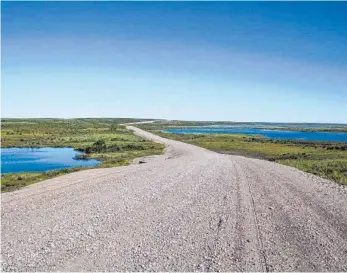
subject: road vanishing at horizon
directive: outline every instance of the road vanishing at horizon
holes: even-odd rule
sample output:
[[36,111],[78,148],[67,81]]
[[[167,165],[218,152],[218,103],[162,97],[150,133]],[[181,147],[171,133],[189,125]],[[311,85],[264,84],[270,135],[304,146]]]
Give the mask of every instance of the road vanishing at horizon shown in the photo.
[[347,188],[338,184],[292,168],[271,162],[237,156],[219,154],[199,147],[159,137],[132,126],[128,126],[135,134],[151,140],[163,143],[167,146],[165,155],[142,159],[147,163],[114,168],[81,171],[35,184],[14,192],[2,194],[2,223],[1,246],[3,271],[347,271]]

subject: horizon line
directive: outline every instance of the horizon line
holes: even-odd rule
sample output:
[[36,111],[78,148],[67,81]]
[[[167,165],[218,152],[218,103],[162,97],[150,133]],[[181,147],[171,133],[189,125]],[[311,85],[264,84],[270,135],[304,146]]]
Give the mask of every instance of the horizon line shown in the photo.
[[41,118],[33,117],[1,117],[1,122],[2,120],[11,119],[30,119],[34,120],[41,119],[65,120],[78,119],[132,119],[145,120],[166,121],[175,121],[196,122],[215,122],[244,123],[271,123],[276,124],[280,123],[287,124],[326,124],[343,125],[347,125],[347,123],[335,122],[306,122],[284,121],[242,121],[220,120],[200,120],[178,119],[173,119],[153,118],[149,118],[127,117],[71,117],[67,118],[53,117],[39,117]]

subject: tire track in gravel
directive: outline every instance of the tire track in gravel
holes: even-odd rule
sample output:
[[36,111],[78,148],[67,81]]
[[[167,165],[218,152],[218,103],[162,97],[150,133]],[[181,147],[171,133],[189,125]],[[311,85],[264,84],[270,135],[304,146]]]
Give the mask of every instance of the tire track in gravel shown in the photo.
[[[259,194],[257,202],[260,215],[266,215],[262,220],[264,227],[262,233],[268,245],[266,251],[268,258],[272,263],[269,268],[276,271],[283,271],[288,269],[278,264],[278,259],[282,259],[284,265],[286,260],[291,262],[291,270],[299,270],[303,268],[309,269],[313,271],[332,271],[345,271],[347,267],[346,254],[347,256],[347,243],[345,229],[346,217],[339,213],[337,214],[342,217],[337,221],[331,222],[331,215],[324,213],[325,209],[321,205],[317,205],[316,202],[311,202],[300,194],[294,185],[304,180],[306,174],[294,169],[291,177],[285,172],[278,172],[273,170],[273,168],[289,168],[286,166],[277,166],[270,162],[264,162],[256,160],[252,160],[247,162],[246,170],[248,174],[248,180],[258,184],[262,184],[262,189],[257,191]],[[274,247],[274,242],[277,240],[277,248]],[[275,239],[276,235],[282,240]],[[264,180],[269,182],[264,185]],[[330,180],[325,183],[331,184]],[[344,198],[343,195],[338,198]],[[314,182],[311,187],[315,186]],[[279,241],[282,245],[278,245]]]
[[[255,271],[261,267],[261,271],[268,271],[268,267],[265,254],[264,253],[262,239],[260,234],[259,229],[258,221],[254,205],[253,197],[250,186],[244,172],[236,162],[233,162],[234,167],[237,175],[236,179],[238,195],[238,207],[237,230],[241,230],[238,233],[237,231],[239,246],[245,248],[246,245],[248,249],[241,252],[245,252],[250,253],[245,257],[249,260],[242,261],[246,264],[242,269],[244,271]],[[244,204],[240,203],[244,201]],[[241,255],[235,255],[238,256],[243,256]]]

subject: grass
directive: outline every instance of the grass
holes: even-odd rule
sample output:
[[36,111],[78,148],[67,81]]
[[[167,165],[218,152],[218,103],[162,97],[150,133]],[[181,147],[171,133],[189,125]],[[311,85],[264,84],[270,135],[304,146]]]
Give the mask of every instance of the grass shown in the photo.
[[[72,147],[77,150],[85,152],[81,158],[92,158],[101,160],[100,164],[95,167],[100,168],[128,165],[134,158],[155,154],[159,154],[163,153],[164,145],[148,141],[134,135],[123,126],[119,125],[124,122],[134,122],[139,120],[133,119],[27,119],[3,119],[1,133],[1,147]],[[38,173],[2,174],[1,181],[1,188],[2,192],[12,191],[33,183],[41,181],[64,174],[88,168],[73,168]]]
[[16,190],[34,183],[43,181],[52,178],[62,175],[77,171],[84,169],[88,169],[86,168],[69,168],[71,169],[51,170],[53,171],[41,172],[23,173],[7,174],[3,174],[1,180],[1,191],[3,192],[7,192]]
[[303,171],[311,173],[327,179],[330,179],[344,185],[347,185],[347,143],[322,142],[310,141],[289,141],[273,140],[262,137],[237,134],[182,134],[164,133],[160,130],[170,127],[162,124],[144,124],[139,127],[153,132],[164,137],[196,145],[221,153],[240,155],[256,158],[259,158],[295,167]]
[[[138,157],[162,153],[164,146],[159,144],[144,140],[134,135],[123,126],[118,125],[122,123],[140,121],[135,119],[2,119],[1,141],[2,147],[71,147],[84,152],[83,158],[94,158],[103,161],[96,167],[110,167],[127,165],[134,159]],[[211,122],[188,122],[178,121],[147,124],[137,125],[139,127],[165,137],[189,143],[222,153],[235,154],[264,159],[295,167],[301,170],[347,185],[347,143],[288,141],[271,140],[261,137],[248,136],[236,134],[229,134],[225,135],[219,134],[188,134],[182,135],[160,132],[160,130],[175,126],[209,125]],[[2,192],[15,190],[27,185],[61,175],[86,168],[74,168],[38,173],[2,174],[1,185]]]

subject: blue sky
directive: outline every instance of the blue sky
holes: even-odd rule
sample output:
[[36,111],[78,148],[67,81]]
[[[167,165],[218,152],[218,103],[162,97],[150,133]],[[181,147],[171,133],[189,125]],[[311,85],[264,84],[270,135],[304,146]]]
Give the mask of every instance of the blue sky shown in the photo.
[[2,117],[134,117],[197,120],[262,121],[287,122],[334,122],[347,123],[347,2],[18,2],[2,2]]

